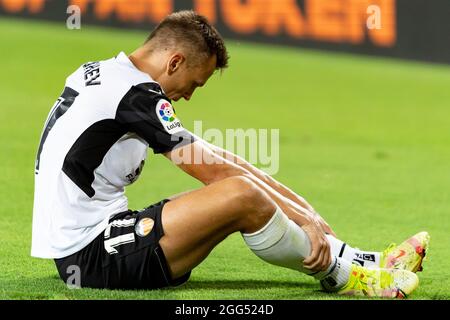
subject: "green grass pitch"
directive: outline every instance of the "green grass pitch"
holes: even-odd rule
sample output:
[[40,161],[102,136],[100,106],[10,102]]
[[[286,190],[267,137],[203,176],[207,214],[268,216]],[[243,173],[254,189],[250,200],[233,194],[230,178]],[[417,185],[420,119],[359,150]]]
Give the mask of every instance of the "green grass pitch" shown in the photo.
[[[251,44],[230,40],[231,67],[221,75],[214,75],[205,88],[199,89],[190,102],[176,102],[177,113],[187,128],[192,129],[194,120],[203,120],[203,128],[280,128],[280,171],[274,176],[305,197],[330,223],[340,238],[354,246],[372,250],[382,250],[392,242],[400,242],[418,231],[427,230],[431,235],[431,249],[420,277],[421,283],[410,299],[450,299],[450,293],[450,68],[446,66]],[[194,270],[190,281],[182,287],[155,291],[70,290],[59,280],[53,261],[30,258],[34,163],[38,142],[47,113],[62,90],[66,76],[84,62],[112,57],[122,50],[129,53],[145,39],[146,32],[113,30],[84,26],[78,31],[68,31],[63,23],[54,24],[1,18],[0,24],[1,53],[0,66],[0,169],[0,299],[349,299],[321,292],[317,282],[302,274],[263,263],[248,250],[239,234],[232,235],[219,245],[201,265]],[[172,194],[199,187],[199,183],[187,176],[162,157],[150,153],[148,163],[139,181],[127,190],[131,208],[139,209]]]

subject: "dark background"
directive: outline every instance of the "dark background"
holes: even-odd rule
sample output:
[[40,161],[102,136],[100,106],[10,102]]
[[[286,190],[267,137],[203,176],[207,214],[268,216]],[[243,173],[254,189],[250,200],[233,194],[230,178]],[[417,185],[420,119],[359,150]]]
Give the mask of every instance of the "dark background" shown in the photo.
[[[224,22],[221,10],[220,0],[215,0],[217,20],[215,25],[226,38],[258,42],[327,50],[419,60],[431,62],[450,63],[450,0],[393,0],[396,6],[396,40],[394,45],[390,47],[380,47],[371,42],[367,35],[364,42],[360,44],[353,44],[341,42],[329,42],[294,38],[282,32],[274,36],[269,36],[259,31],[249,34],[242,34],[234,31]],[[23,4],[22,9],[15,12],[7,12],[4,2],[0,1],[0,16],[5,15],[44,19],[65,22],[69,15],[66,11],[68,6],[74,2],[67,0],[42,0],[44,4],[40,12],[30,12],[30,4],[25,0],[8,0]],[[158,23],[149,19],[139,22],[124,22],[113,13],[106,19],[100,20],[94,15],[93,9],[96,4],[93,0],[88,3],[88,10],[81,15],[81,24],[106,25],[121,28],[129,28],[150,30]],[[173,0],[173,10],[190,9],[194,7],[194,0]],[[297,6],[304,12],[305,0],[297,1]],[[242,5],[247,1],[241,0]],[[134,1],[129,1],[131,6]],[[340,1],[338,0],[326,0],[330,1]]]

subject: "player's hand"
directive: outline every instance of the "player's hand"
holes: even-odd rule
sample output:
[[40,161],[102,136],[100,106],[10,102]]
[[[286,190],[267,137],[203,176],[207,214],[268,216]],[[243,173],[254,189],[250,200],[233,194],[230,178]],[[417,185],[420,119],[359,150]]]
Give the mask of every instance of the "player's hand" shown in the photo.
[[337,238],[336,234],[335,233],[331,228],[327,222],[317,213],[316,212],[314,219],[321,229],[325,234],[329,234]]
[[314,222],[302,225],[302,228],[306,233],[309,237],[311,244],[311,252],[310,256],[306,258],[303,262],[303,266],[307,269],[311,270],[315,272],[319,271],[323,271],[327,269],[331,263],[331,251],[330,246],[325,234],[322,230],[321,226],[316,222]]

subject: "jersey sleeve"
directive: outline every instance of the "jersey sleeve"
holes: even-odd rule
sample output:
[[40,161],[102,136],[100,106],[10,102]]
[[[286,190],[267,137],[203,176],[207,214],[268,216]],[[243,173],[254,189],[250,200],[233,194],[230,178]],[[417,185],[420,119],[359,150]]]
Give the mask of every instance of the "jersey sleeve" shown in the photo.
[[130,132],[134,132],[147,141],[154,153],[165,153],[177,148],[191,143],[195,141],[195,137],[182,127],[181,121],[177,117],[174,109],[171,104],[169,99],[162,93],[160,87],[155,83],[144,83],[132,87],[122,99],[119,104],[116,114],[116,120]]

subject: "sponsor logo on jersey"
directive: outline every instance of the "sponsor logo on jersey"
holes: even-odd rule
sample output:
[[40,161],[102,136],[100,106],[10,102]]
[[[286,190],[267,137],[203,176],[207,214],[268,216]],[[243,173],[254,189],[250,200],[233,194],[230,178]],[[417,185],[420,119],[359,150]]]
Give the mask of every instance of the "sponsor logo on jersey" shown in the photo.
[[153,89],[148,89],[148,91],[153,93],[161,95],[163,93],[161,91],[151,90]]
[[143,237],[147,236],[151,231],[153,228],[154,224],[154,220],[150,218],[143,218],[136,224],[135,229],[135,231],[138,236]]
[[156,107],[156,112],[165,130],[170,134],[174,134],[179,132],[183,130],[183,128],[173,109],[172,105],[168,101],[161,99],[158,103]]
[[142,160],[138,168],[131,173],[126,176],[126,179],[131,183],[135,182],[138,178],[141,173],[143,168],[145,164],[145,160]]

